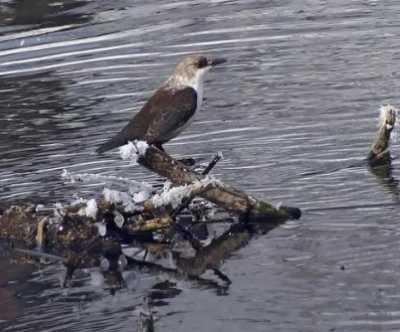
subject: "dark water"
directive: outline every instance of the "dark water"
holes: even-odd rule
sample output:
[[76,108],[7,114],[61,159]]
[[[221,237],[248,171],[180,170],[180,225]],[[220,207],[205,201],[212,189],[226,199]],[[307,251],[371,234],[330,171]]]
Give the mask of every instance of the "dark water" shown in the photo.
[[[217,296],[214,290],[182,280],[176,280],[175,294],[164,299],[158,310],[157,331],[400,331],[399,284],[400,271],[398,217],[398,161],[394,161],[392,179],[386,174],[373,174],[364,166],[347,168],[364,157],[373,138],[380,105],[389,102],[397,105],[400,85],[400,4],[396,1],[355,0],[247,1],[90,1],[6,0],[0,2],[0,195],[2,204],[22,200],[48,203],[69,201],[74,193],[89,198],[102,189],[104,183],[65,184],[59,175],[64,168],[72,172],[119,176],[142,180],[154,180],[152,175],[119,159],[115,153],[100,158],[93,153],[96,145],[120,129],[151,93],[169,74],[176,62],[188,53],[206,53],[228,57],[229,63],[210,74],[206,83],[204,108],[190,128],[165,147],[174,155],[190,155],[205,161],[221,150],[226,158],[216,167],[215,174],[255,195],[276,203],[281,202],[306,209],[301,221],[283,226],[253,241],[222,266],[234,283],[225,296]],[[10,265],[9,259],[2,258],[0,277],[0,327],[5,331],[135,331],[135,306],[140,304],[145,289],[163,279],[162,275],[127,275],[129,288],[112,295],[100,286],[96,274],[83,271],[72,288],[65,290],[58,288],[62,267],[51,265],[38,269],[28,265]],[[324,171],[315,175],[306,175],[314,171]]]

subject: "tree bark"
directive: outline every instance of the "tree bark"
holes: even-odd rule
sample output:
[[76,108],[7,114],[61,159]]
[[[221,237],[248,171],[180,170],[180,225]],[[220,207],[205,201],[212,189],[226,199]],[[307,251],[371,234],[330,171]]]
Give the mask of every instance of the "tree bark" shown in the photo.
[[388,150],[390,143],[391,134],[396,122],[396,109],[388,104],[381,109],[381,117],[379,127],[374,141],[367,156],[368,163],[373,166],[385,163],[390,160],[390,151]]
[[[199,194],[202,197],[231,212],[239,215],[244,220],[248,222],[274,222],[278,221],[283,222],[289,219],[298,219],[301,215],[300,209],[287,207],[276,208],[272,205],[266,202],[258,200],[235,188],[217,181],[214,187]],[[199,181],[204,180],[205,176],[194,172],[181,163],[162,151],[153,146],[149,146],[144,156],[139,157],[138,162],[145,167],[163,177],[167,178],[176,185],[190,184]]]

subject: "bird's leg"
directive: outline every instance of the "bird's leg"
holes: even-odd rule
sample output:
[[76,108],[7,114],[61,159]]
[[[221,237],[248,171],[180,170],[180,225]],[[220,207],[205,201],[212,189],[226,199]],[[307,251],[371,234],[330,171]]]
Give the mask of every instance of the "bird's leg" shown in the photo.
[[165,152],[165,150],[162,145],[161,143],[155,143],[154,146],[158,149],[164,152]]

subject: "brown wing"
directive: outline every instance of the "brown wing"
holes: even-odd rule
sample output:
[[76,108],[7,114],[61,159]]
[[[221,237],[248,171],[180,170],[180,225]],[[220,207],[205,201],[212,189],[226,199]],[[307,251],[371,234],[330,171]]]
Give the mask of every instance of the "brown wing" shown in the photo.
[[192,88],[188,87],[180,90],[175,90],[159,89],[148,101],[143,107],[125,127],[114,137],[100,146],[97,150],[98,154],[125,144],[129,141],[134,139],[145,140],[151,144],[159,143],[161,144],[172,138],[171,135],[175,130],[186,123],[194,114],[197,104],[197,96],[196,91]]
[[172,93],[167,93],[162,97],[160,96],[159,104],[153,106],[158,110],[154,115],[146,131],[145,140],[149,143],[157,143],[162,144],[175,137],[180,128],[184,126],[195,113],[197,105],[197,92],[192,88],[188,87],[181,90],[176,90]]

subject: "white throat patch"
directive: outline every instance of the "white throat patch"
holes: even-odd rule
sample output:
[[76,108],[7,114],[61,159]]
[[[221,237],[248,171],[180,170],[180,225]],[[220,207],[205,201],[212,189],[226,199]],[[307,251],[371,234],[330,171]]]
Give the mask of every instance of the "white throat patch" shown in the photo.
[[191,79],[186,81],[186,85],[191,87],[196,91],[197,95],[197,106],[196,111],[198,111],[201,107],[203,99],[203,86],[205,74],[209,71],[211,67],[205,67],[207,68],[199,69],[196,71],[196,75]]
[[176,74],[167,80],[166,84],[170,86],[170,87],[174,89],[178,89],[186,87],[192,87],[196,91],[197,95],[197,104],[196,111],[198,111],[202,105],[203,95],[203,86],[205,74],[210,70],[210,67],[206,67],[201,69],[197,69],[195,75],[189,79],[188,79],[186,75],[182,75]]

